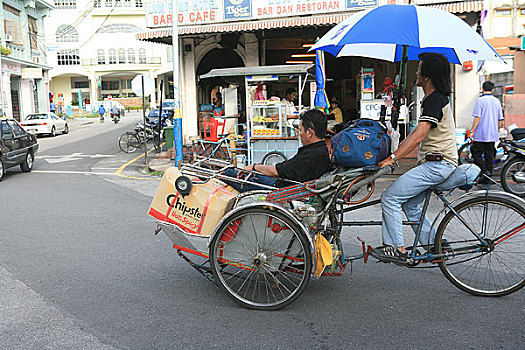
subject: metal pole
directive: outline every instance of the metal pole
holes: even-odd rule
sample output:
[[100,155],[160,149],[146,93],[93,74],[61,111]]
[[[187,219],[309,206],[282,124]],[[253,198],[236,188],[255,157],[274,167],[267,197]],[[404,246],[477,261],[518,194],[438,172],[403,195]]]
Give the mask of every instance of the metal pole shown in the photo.
[[163,107],[162,109],[163,99],[163,80],[161,80],[160,83],[160,97],[159,102],[160,100],[159,113],[158,134],[159,140],[159,145],[160,143],[160,139],[162,124],[162,115]]
[[174,100],[174,111],[173,130],[175,154],[175,165],[178,166],[183,160],[183,149],[182,126],[182,117],[180,108],[181,102],[179,84],[179,52],[178,29],[178,17],[177,0],[172,0],[172,36],[173,58],[173,78]]
[[142,106],[143,114],[144,134],[144,143],[145,161],[145,165],[147,169],[148,167],[147,149],[146,134],[146,124],[145,105],[144,76],[144,75],[141,76],[142,92]]

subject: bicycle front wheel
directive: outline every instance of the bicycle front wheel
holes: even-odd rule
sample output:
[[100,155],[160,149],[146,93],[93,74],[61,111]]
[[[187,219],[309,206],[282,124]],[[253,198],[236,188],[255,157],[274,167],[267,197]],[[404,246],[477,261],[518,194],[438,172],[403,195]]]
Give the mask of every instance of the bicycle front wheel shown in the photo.
[[309,280],[312,267],[312,253],[308,242],[302,230],[282,213],[264,208],[247,208],[236,213],[222,224],[218,232],[210,243],[210,260],[213,273],[220,287],[236,302],[247,308],[265,310],[277,310],[293,302],[304,290]]
[[[479,296],[503,296],[514,292],[525,286],[525,209],[513,200],[499,197],[482,195],[459,204],[454,208],[458,216],[451,211],[445,215],[438,228],[435,240],[436,253],[446,255],[439,264],[441,271],[450,282],[460,289],[471,294]],[[467,227],[473,228],[477,235],[473,234]]]
[[126,132],[119,137],[118,141],[119,147],[123,152],[128,153],[132,153],[136,151],[140,146],[140,141],[135,133],[131,132]]
[[519,196],[525,196],[525,160],[521,158],[514,158],[503,167],[501,174],[501,183],[503,187],[506,191]]

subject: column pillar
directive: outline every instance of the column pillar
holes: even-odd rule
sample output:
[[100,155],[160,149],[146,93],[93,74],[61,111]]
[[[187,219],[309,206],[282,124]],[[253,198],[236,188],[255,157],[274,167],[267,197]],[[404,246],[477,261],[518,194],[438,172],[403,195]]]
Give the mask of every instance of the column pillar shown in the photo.
[[245,42],[245,46],[246,58],[245,60],[246,66],[259,66],[259,46],[258,39],[256,35],[252,33],[244,33]]
[[150,108],[157,108],[156,93],[157,88],[155,83],[155,79],[156,77],[153,70],[151,70],[148,72],[150,77],[153,81],[154,88],[150,96]]
[[92,105],[97,102],[98,102],[98,89],[97,74],[95,73],[89,75],[90,85],[90,102]]
[[193,39],[183,39],[181,50],[182,54],[181,87],[182,97],[181,95],[182,109],[182,125],[184,141],[188,141],[188,137],[198,135],[197,100],[196,64],[195,63],[195,47]]

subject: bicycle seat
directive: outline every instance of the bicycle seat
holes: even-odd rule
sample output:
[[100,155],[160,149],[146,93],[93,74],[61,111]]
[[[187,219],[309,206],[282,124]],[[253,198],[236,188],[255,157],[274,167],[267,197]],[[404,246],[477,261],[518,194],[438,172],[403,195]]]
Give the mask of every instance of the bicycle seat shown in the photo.
[[479,167],[474,164],[462,164],[456,168],[452,174],[443,182],[431,188],[438,191],[444,191],[451,190],[455,188],[459,188],[463,190],[467,190],[471,189],[476,179],[479,175],[481,171]]

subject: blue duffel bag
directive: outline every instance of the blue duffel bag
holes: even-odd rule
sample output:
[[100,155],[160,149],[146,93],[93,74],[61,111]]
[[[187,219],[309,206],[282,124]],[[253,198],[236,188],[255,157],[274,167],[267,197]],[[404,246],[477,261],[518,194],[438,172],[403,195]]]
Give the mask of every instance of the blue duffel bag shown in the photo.
[[391,140],[385,127],[377,121],[369,119],[359,119],[336,135],[332,138],[331,143],[332,152],[334,161],[341,166],[347,168],[356,168],[371,165],[375,165],[387,157],[390,153]]

